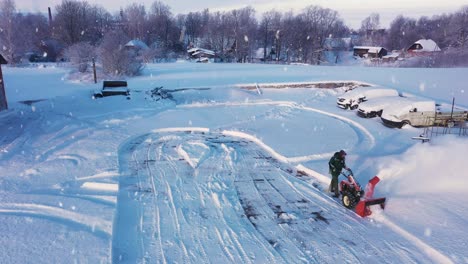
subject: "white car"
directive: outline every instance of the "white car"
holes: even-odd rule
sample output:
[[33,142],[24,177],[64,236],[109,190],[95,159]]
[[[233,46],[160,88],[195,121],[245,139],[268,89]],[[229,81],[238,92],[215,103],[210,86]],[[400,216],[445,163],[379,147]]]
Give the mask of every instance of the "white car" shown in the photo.
[[383,97],[375,98],[369,101],[364,102],[360,104],[357,113],[360,116],[366,118],[371,118],[379,116],[380,117],[385,109],[392,106],[393,105],[398,103],[403,100],[405,100],[405,97],[397,96],[385,96]]
[[423,99],[413,98],[402,98],[402,100],[393,104],[389,107],[385,108],[385,110],[382,114],[381,118],[383,122],[386,126],[393,127],[401,128],[406,124],[417,127],[425,126],[429,126],[433,125],[434,120],[436,113],[436,106],[435,101]]
[[360,87],[345,93],[337,98],[337,103],[338,107],[345,109],[349,109],[353,110],[358,108],[359,104],[373,98],[376,98],[386,96],[398,96],[399,94],[397,90],[384,88]]

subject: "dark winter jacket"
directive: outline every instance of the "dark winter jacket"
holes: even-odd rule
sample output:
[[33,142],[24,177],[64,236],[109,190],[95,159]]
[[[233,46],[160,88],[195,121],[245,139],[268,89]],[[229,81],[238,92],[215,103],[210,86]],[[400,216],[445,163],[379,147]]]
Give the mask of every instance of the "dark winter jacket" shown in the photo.
[[337,176],[341,173],[342,169],[347,167],[345,163],[345,158],[341,156],[340,152],[336,152],[330,160],[329,163],[329,169],[332,176]]

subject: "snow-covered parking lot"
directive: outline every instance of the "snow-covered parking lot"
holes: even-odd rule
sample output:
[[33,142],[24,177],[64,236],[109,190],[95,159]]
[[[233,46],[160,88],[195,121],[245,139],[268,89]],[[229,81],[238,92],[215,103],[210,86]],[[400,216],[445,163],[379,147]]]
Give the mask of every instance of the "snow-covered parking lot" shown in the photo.
[[[468,107],[468,98],[466,69],[401,69],[358,67],[326,67],[274,65],[173,63],[147,65],[142,76],[128,79],[132,99],[118,96],[94,99],[90,96],[99,85],[67,80],[67,69],[50,66],[43,68],[5,68],[4,73],[10,109],[0,113],[0,241],[2,263],[192,263],[203,262],[226,263],[360,263],[467,263],[468,226],[467,171],[464,161],[468,148],[468,139],[452,136],[436,137],[428,144],[411,140],[422,131],[416,128],[390,129],[382,125],[380,120],[359,118],[354,111],[344,111],[336,107],[336,98],[347,88],[292,88],[251,90],[239,88],[239,84],[316,82],[361,82],[394,89],[449,104],[454,96],[459,107]],[[376,189],[376,195],[388,197],[385,211],[376,210],[371,217],[363,219],[344,207],[326,192],[329,179],[327,162],[333,153],[341,149],[348,151],[347,162],[363,186],[374,174],[383,179]],[[150,90],[161,86],[170,91],[172,99],[151,98]]]

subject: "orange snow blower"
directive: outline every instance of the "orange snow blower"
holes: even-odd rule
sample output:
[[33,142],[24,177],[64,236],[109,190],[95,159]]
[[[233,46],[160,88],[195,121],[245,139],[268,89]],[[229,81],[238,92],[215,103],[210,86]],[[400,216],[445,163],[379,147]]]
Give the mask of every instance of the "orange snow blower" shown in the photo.
[[350,209],[354,209],[359,216],[364,217],[371,215],[372,211],[370,210],[370,206],[375,205],[379,205],[384,210],[386,198],[372,198],[373,196],[375,186],[380,180],[377,176],[373,177],[369,182],[366,187],[364,192],[359,184],[354,180],[353,172],[349,169],[348,174],[342,173],[347,179],[340,182],[340,192],[342,196],[342,203],[345,207]]

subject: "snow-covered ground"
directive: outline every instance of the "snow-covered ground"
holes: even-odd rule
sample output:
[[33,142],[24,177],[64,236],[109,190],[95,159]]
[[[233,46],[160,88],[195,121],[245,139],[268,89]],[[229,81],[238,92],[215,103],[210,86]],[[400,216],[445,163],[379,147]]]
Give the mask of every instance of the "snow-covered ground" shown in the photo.
[[[0,257],[2,263],[266,263],[468,263],[468,228],[467,167],[463,163],[468,153],[468,137],[442,136],[426,144],[410,139],[423,131],[416,128],[391,129],[383,126],[379,119],[361,119],[353,112],[336,108],[336,98],[348,88],[262,88],[266,83],[305,82],[341,82],[368,83],[431,99],[441,103],[451,103],[454,96],[459,107],[468,108],[467,69],[402,69],[355,67],[327,67],[268,65],[172,63],[148,65],[142,76],[130,79],[131,99],[120,96],[92,99],[92,93],[99,85],[68,81],[66,69],[51,66],[38,68],[3,68],[10,110],[0,112]],[[385,211],[375,210],[371,217],[363,219],[344,207],[326,192],[329,180],[327,161],[340,148],[348,152],[347,163],[363,186],[374,174],[383,179],[377,186],[375,195],[388,197]],[[151,98],[150,90],[162,86],[171,91],[172,99]],[[259,89],[250,90],[238,88],[238,84],[258,84]]]

